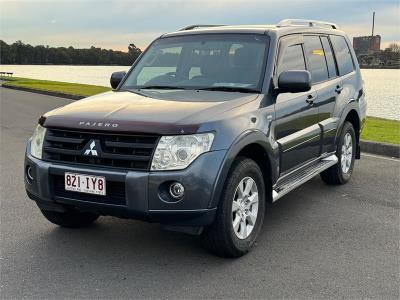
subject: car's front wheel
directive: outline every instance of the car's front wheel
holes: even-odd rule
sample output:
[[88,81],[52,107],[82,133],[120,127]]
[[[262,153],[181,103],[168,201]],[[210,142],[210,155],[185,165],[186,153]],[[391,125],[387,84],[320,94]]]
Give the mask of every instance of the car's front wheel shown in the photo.
[[206,248],[207,248],[217,255],[225,257],[239,257],[245,254],[251,249],[255,242],[263,223],[265,208],[265,188],[262,173],[257,163],[250,159],[246,158],[239,158],[234,162],[227,179],[218,208],[216,218],[214,222],[210,227],[206,228],[203,234],[203,240]]

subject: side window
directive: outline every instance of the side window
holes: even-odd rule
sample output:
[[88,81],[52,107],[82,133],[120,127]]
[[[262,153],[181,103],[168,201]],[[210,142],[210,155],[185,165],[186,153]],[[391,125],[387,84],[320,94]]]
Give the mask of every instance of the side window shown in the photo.
[[278,66],[278,70],[277,74],[279,75],[281,72],[291,70],[304,70],[306,69],[303,51],[301,46],[302,45],[298,44],[297,45],[293,45],[285,48],[282,54],[281,55],[280,62]]
[[327,66],[325,59],[325,53],[320,40],[319,36],[304,36],[305,46],[306,52],[306,56],[308,60],[309,70],[312,77],[313,83],[323,82],[329,78]]
[[325,55],[325,57],[328,68],[329,77],[332,78],[336,77],[337,76],[337,72],[335,63],[332,51],[331,46],[327,37],[325,36],[321,36],[321,39]]
[[329,35],[332,43],[338,66],[340,76],[347,74],[353,71],[354,70],[354,66],[350,51],[350,50],[344,37],[340,36],[333,35]]

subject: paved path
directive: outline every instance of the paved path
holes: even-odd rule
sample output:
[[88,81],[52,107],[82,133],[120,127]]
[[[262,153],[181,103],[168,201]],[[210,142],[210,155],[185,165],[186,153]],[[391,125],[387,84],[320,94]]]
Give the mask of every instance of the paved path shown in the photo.
[[93,227],[82,230],[61,229],[47,222],[41,215],[34,203],[26,197],[23,185],[23,159],[25,142],[31,134],[41,113],[70,102],[64,99],[0,88],[1,131],[0,228],[1,298],[220,298],[365,298],[398,299],[400,282],[399,273],[399,188],[400,162],[396,160],[363,155],[361,161],[357,161],[354,176],[348,185],[337,187],[327,186],[317,177],[277,202],[267,213],[266,222],[256,247],[252,253],[240,259],[230,260],[214,257],[202,249],[195,237],[162,231],[158,225],[106,217],[101,218]]

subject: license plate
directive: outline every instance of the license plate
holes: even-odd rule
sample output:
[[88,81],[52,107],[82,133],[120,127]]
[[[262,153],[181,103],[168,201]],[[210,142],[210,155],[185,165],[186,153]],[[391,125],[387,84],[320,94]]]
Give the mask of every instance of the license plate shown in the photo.
[[82,174],[80,174],[65,172],[65,190],[78,192],[85,193],[100,195],[106,195],[106,182],[105,177]]

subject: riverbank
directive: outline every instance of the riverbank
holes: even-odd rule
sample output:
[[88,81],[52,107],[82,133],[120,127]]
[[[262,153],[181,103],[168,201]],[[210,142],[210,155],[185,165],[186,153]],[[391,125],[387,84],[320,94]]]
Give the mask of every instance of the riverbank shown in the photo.
[[0,76],[0,80],[7,81],[1,85],[6,87],[23,89],[24,90],[33,92],[37,91],[50,92],[47,94],[55,93],[59,96],[66,96],[71,95],[72,97],[67,98],[77,99],[90,96],[111,90],[111,88],[101,86],[82,84],[64,82],[32,79],[15,77],[4,76]]
[[361,137],[361,139],[370,141],[386,143],[400,145],[400,121],[383,119],[374,117],[367,117]]
[[[14,77],[0,76],[0,80],[7,81],[2,85],[6,87],[42,93],[74,99],[78,99],[111,90],[111,88],[100,86],[81,84],[62,82],[53,81],[22,78]],[[361,139],[374,142],[393,144],[400,145],[400,121],[390,120],[373,117],[367,117]]]

